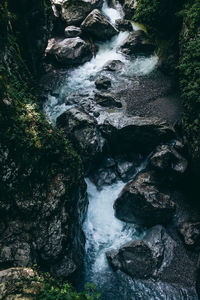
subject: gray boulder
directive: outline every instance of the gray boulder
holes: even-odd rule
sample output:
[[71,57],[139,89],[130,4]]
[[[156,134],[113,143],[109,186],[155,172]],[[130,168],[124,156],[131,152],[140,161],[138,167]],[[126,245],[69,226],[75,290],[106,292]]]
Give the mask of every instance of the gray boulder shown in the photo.
[[168,125],[165,121],[157,118],[148,118],[135,116],[129,117],[120,112],[112,113],[109,114],[99,122],[103,136],[105,137],[108,142],[110,152],[119,154],[124,153],[136,152],[145,154],[149,154],[153,149],[161,143],[168,141],[174,138],[175,134],[174,129]]
[[155,47],[148,39],[145,33],[141,30],[136,30],[138,31],[131,32],[129,35],[122,44],[120,50],[121,48],[121,52],[127,55],[133,55],[131,54],[137,55],[135,54],[140,54],[144,55],[144,54],[148,55],[153,53],[155,49]]
[[62,19],[68,24],[66,25],[74,25],[79,26],[81,23],[93,9],[98,8],[100,9],[101,8],[103,4],[103,0],[93,0],[89,1],[83,0],[65,0],[61,3],[60,7]]
[[115,271],[120,270],[131,276],[132,278],[141,279],[148,279],[148,278],[165,282],[181,284],[184,286],[193,286],[195,281],[196,261],[188,257],[187,253],[182,245],[179,241],[175,240],[169,235],[164,227],[160,226],[154,226],[153,228],[149,229],[143,239],[132,241],[121,246],[119,250],[113,250],[107,253],[108,261]]
[[92,52],[90,47],[85,41],[78,37],[74,38],[72,38],[60,39],[54,38],[50,39],[48,45],[46,49],[46,56],[51,59],[57,63],[68,66],[73,65],[81,64],[91,59],[92,57]]
[[119,71],[121,71],[124,65],[124,63],[119,60],[112,60],[108,61],[103,67],[103,70],[108,71],[114,72]]
[[71,140],[78,152],[80,153],[85,165],[86,169],[90,169],[90,167],[94,167],[94,163],[100,159],[102,155],[105,141],[97,127],[97,123],[95,119],[80,108],[70,108],[59,117],[57,119],[57,126],[65,129],[65,133],[67,138]]
[[82,23],[81,25],[81,29],[87,34],[97,40],[104,41],[111,38],[112,37],[116,34],[117,34],[117,30],[116,30],[105,16],[97,9],[96,9],[92,11]]
[[154,173],[149,171],[139,173],[135,179],[126,185],[116,200],[114,204],[115,213],[116,217],[122,220],[127,222],[140,224],[148,226],[159,224],[167,224],[172,217],[175,211],[175,203],[173,202],[169,191],[163,192],[161,188],[158,184],[157,180]]
[[82,31],[79,27],[73,26],[67,26],[65,29],[65,37],[67,38],[80,37],[82,33]]

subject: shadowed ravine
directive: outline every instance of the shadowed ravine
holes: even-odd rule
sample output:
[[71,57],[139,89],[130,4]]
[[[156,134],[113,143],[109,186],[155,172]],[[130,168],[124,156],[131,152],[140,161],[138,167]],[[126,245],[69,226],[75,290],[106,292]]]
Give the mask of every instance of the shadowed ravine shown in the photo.
[[[145,233],[145,228],[132,224],[128,224],[117,219],[114,215],[114,211],[113,206],[114,202],[126,183],[121,181],[117,181],[111,185],[102,186],[100,191],[87,177],[87,190],[89,198],[89,204],[87,216],[83,227],[86,237],[84,272],[84,283],[89,282],[93,282],[102,293],[102,299],[107,300],[121,299],[124,300],[150,299],[155,300],[195,300],[198,298],[194,287],[184,287],[178,283],[166,283],[158,281],[146,280],[135,280],[120,271],[114,272],[108,263],[105,255],[106,251],[113,249],[117,249],[126,242],[142,238]],[[143,83],[147,82],[159,75],[156,70],[157,59],[156,55],[134,57],[131,60],[118,51],[119,46],[128,35],[128,32],[120,32],[117,36],[106,42],[99,43],[96,56],[81,66],[62,71],[59,82],[56,83],[56,87],[53,93],[49,94],[48,99],[44,105],[44,109],[52,122],[55,123],[57,117],[69,108],[73,106],[81,106],[89,112],[91,111],[100,112],[100,116],[98,122],[101,118],[101,112],[102,108],[96,107],[90,99],[94,96],[95,82],[99,74],[104,75],[104,72],[112,81],[112,88],[116,94],[122,95],[123,108],[118,110],[131,114],[135,114],[128,111],[129,103],[123,97],[126,87]],[[116,8],[109,8],[105,0],[102,10],[104,14],[108,17],[113,24],[122,16],[121,7],[118,3]],[[111,72],[102,71],[103,66],[110,60],[119,60],[123,62],[124,66],[122,72],[116,74]],[[132,175],[132,180],[137,173],[146,167],[146,160],[143,160]],[[105,108],[103,113],[109,113],[110,110]],[[66,98],[68,98],[68,105],[66,105]],[[133,30],[138,28],[133,25]]]

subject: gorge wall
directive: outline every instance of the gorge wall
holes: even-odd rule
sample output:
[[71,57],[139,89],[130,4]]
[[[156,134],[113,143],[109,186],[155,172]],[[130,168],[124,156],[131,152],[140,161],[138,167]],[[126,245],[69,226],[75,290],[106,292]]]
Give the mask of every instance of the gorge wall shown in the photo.
[[80,158],[73,149],[71,145],[63,136],[62,132],[52,127],[38,107],[37,96],[35,89],[39,62],[46,46],[49,35],[51,15],[51,6],[49,1],[3,1],[0,5],[0,26],[1,30],[0,57],[0,137],[0,160],[1,166],[0,187],[1,191],[0,202],[0,269],[16,266],[24,267],[36,264],[44,270],[52,272],[56,276],[68,277],[80,268],[83,262],[84,244],[84,235],[82,231],[82,223],[87,206],[86,188],[82,174],[82,166]]

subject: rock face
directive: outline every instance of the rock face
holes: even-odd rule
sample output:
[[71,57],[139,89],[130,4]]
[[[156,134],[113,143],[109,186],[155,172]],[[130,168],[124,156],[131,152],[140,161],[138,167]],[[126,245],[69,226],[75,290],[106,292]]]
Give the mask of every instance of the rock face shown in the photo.
[[[44,184],[36,186],[34,190],[34,198],[21,199],[20,195],[16,195],[15,201],[11,204],[3,207],[3,202],[0,207],[1,213],[6,210],[6,214],[9,214],[9,222],[5,225],[5,221],[2,222],[0,237],[1,242],[0,257],[0,264],[1,268],[12,266],[21,266],[25,267],[38,264],[42,267],[46,266],[51,273],[60,277],[66,277],[70,276],[79,269],[83,261],[84,249],[84,234],[82,231],[82,223],[86,213],[87,207],[86,187],[84,182],[80,182],[75,192],[71,192],[67,191],[67,183],[68,179],[63,176],[60,169],[60,173],[56,176],[50,187],[45,189]],[[17,216],[10,213],[14,210],[13,206],[17,212]],[[78,253],[79,259],[76,258]]]
[[79,27],[73,26],[69,26],[65,28],[65,37],[67,38],[80,37],[82,33],[81,29]]
[[57,39],[53,38],[50,40],[46,49],[46,56],[56,62],[60,64],[68,66],[73,65],[81,64],[89,60],[92,56],[92,52],[89,45],[79,37],[75,37],[77,38],[67,38],[63,40],[61,39]]
[[151,54],[155,50],[155,46],[149,41],[145,33],[141,30],[137,30],[129,34],[129,35],[126,40],[125,40],[121,46],[121,50],[124,54],[128,55],[137,54],[147,54],[147,55]]
[[80,25],[81,23],[93,9],[97,8],[101,8],[103,4],[103,0],[94,0],[90,1],[80,0],[71,0],[73,1],[64,0],[59,6],[57,3],[57,9],[61,11],[61,15],[62,19],[66,22],[67,25]]
[[98,161],[102,155],[105,141],[101,135],[97,127],[97,124],[94,118],[79,108],[71,108],[61,115],[57,120],[57,126],[64,128],[66,136],[70,139],[82,157],[86,167],[88,169],[93,166],[94,161]]
[[82,30],[90,36],[92,36],[94,39],[104,41],[111,38],[112,37],[117,33],[117,31],[103,14],[97,9],[96,9],[92,11],[83,22],[81,25]]
[[[137,279],[157,279],[164,282],[173,282],[180,283],[186,286],[194,285],[195,271],[195,261],[191,261],[181,244],[173,239],[162,226],[155,226],[147,231],[145,237],[141,240],[132,241],[120,247],[120,249],[107,252],[107,257],[109,262],[114,270],[120,270]],[[187,272],[183,271],[187,269]]]
[[159,119],[155,118],[132,117],[128,117],[123,114],[125,113],[114,113],[107,116],[106,119],[102,120],[99,125],[100,125],[102,133],[108,142],[109,147],[111,152],[116,153],[122,153],[137,152],[141,153],[146,154],[150,153],[154,148],[162,142],[171,140],[174,136],[174,132],[172,128],[165,122]]
[[114,204],[115,213],[116,217],[123,221],[146,225],[146,226],[160,224],[167,224],[172,217],[175,210],[175,204],[172,200],[169,192],[162,192],[162,190],[159,186],[153,172],[149,171],[150,172],[143,172],[139,173],[135,179],[131,182],[127,184],[120,194],[116,200]]
[[188,164],[187,160],[183,157],[172,147],[168,145],[163,145],[158,147],[157,148],[155,152],[151,157],[150,160],[150,164],[152,168],[163,173],[165,175],[163,176],[168,176],[168,179],[174,180],[178,180],[180,176],[184,175],[187,169],[188,165]]

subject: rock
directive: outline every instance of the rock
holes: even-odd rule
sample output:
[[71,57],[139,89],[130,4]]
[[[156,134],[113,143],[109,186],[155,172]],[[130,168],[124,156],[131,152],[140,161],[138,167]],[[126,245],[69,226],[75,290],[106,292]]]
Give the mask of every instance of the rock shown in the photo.
[[97,9],[96,9],[92,11],[83,22],[81,25],[81,29],[90,36],[97,40],[104,41],[111,38],[112,37],[116,34],[117,34],[117,31],[103,14]]
[[81,155],[87,170],[91,168],[91,167],[95,167],[94,162],[97,162],[101,158],[105,141],[102,137],[97,127],[97,123],[95,119],[80,108],[70,108],[59,117],[57,119],[57,126],[64,128],[65,132],[67,138],[71,140],[77,150]]
[[145,54],[147,55],[152,54],[155,49],[155,47],[148,39],[145,33],[141,30],[137,30],[129,34],[129,35],[122,44],[120,49],[121,49],[122,52],[127,55]]
[[0,293],[1,299],[19,299],[23,300],[30,299],[36,299],[37,295],[38,297],[43,286],[42,279],[37,272],[30,268],[11,268],[4,270],[0,271]]
[[132,20],[137,6],[137,1],[135,0],[125,0],[124,2],[123,9],[125,16],[126,19],[131,20]]
[[[121,246],[119,250],[113,250],[106,253],[109,263],[115,271],[120,270],[126,273],[136,279],[152,279],[164,282],[181,284],[186,287],[194,284],[195,280],[195,260],[193,261],[188,257],[187,253],[182,245],[179,241],[175,241],[167,232],[165,228],[161,226],[155,226],[148,230],[142,240],[138,240],[132,241]],[[187,268],[186,273],[184,270]]]
[[91,59],[92,57],[92,52],[89,45],[79,37],[75,37],[77,38],[67,38],[63,40],[61,39],[56,39],[54,38],[50,39],[48,45],[46,49],[46,56],[51,59],[60,64],[68,66],[74,65],[81,64]]
[[135,152],[136,153],[149,154],[155,147],[161,143],[169,141],[174,138],[175,134],[173,128],[169,126],[166,122],[160,119],[156,118],[149,118],[133,116],[134,117],[129,117],[120,112],[115,113],[111,113],[107,115],[99,121],[99,125],[101,129],[103,135],[108,142],[110,152],[118,154]]
[[119,160],[117,164],[117,171],[121,179],[126,182],[132,178],[134,174],[135,170],[135,164],[132,162],[127,161]]
[[173,181],[178,180],[180,176],[182,176],[186,172],[188,165],[188,164],[187,160],[183,157],[172,147],[168,145],[161,145],[163,146],[158,146],[154,154],[151,156],[150,161],[150,166],[154,169],[160,171],[166,176]]
[[196,246],[199,250],[200,242],[200,222],[185,222],[181,224],[179,228],[180,233],[184,241],[185,245],[191,248],[196,248]]
[[121,71],[124,65],[124,63],[119,60],[111,60],[109,61],[103,66],[103,70],[114,72],[117,71]]
[[69,26],[65,28],[65,37],[67,38],[80,37],[82,35],[82,31],[79,27],[73,26]]
[[117,20],[116,20],[115,24],[116,28],[120,31],[132,31],[133,29],[131,22],[129,20],[119,19]]
[[122,106],[121,102],[117,101],[114,94],[110,93],[96,93],[95,96],[95,100],[98,105],[105,107],[114,107],[121,108]]
[[61,6],[61,14],[62,18],[67,24],[68,25],[80,25],[81,23],[93,9],[98,8],[100,9],[101,8],[103,4],[103,0],[94,0],[90,1],[80,0],[70,0],[72,1],[64,0]]
[[103,186],[107,185],[111,185],[116,182],[119,178],[116,173],[115,169],[113,168],[101,168],[95,172],[90,178],[91,180],[96,186],[99,190],[101,190]]
[[111,88],[111,80],[107,77],[103,76],[101,77],[95,81],[96,88],[100,90],[102,89],[106,89],[105,90],[109,88],[110,86]]
[[106,253],[109,262],[114,270],[120,269],[120,270],[137,279],[146,279],[152,276],[155,270],[156,265],[155,262],[152,249],[143,241],[136,240],[138,241],[133,241],[128,243],[124,245],[117,251],[111,251]]
[[172,217],[175,211],[175,203],[172,201],[171,196],[169,191],[163,192],[161,187],[159,186],[156,178],[154,173],[150,171],[146,171],[138,174],[135,179],[126,185],[116,200],[114,204],[115,214],[117,218],[126,222],[135,223],[144,225],[149,226],[159,224],[167,224]]

